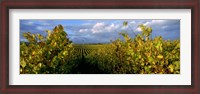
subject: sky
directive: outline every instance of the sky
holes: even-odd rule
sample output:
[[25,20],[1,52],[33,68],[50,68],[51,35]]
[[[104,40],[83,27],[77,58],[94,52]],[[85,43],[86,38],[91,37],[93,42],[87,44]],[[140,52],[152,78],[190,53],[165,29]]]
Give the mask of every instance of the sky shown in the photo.
[[[130,37],[134,38],[135,37],[134,33],[137,34],[142,34],[141,30],[138,26],[142,24],[149,26],[152,28],[152,39],[156,36],[162,36],[163,39],[167,40],[171,40],[180,39],[180,20],[150,20],[152,19],[144,20],[138,19],[137,21],[136,19],[130,20],[131,19],[125,20],[114,19],[110,20],[103,19],[89,20],[77,19],[71,20],[67,19],[63,20],[59,20],[33,19],[30,20],[28,19],[24,20],[20,20],[20,41],[28,41],[21,35],[25,32],[30,32],[34,34],[38,34],[38,33],[44,36],[48,35],[44,32],[47,30],[53,30],[54,27],[60,24],[64,27],[65,32],[68,34],[68,38],[74,43],[76,44],[101,43],[109,43],[112,39],[112,41],[117,39],[118,38],[122,38],[121,34],[120,36],[119,34],[120,32],[124,32],[128,33]],[[124,20],[128,22],[128,26],[123,26],[123,25]]]

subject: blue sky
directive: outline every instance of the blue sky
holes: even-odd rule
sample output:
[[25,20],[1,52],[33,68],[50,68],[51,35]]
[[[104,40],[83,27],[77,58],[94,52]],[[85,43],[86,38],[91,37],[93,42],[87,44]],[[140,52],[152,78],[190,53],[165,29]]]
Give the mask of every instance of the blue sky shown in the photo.
[[[58,20],[43,20],[33,19],[31,20],[20,20],[20,41],[26,41],[26,39],[21,35],[25,32],[30,32],[34,34],[38,33],[43,35],[46,36],[46,30],[51,30],[56,26],[60,24],[64,26],[65,32],[67,32],[68,36],[73,43],[79,43],[77,44],[88,43],[107,43],[111,41],[109,40],[114,40],[118,38],[123,38],[117,33],[124,31],[125,31],[132,37],[134,37],[134,33],[138,34],[141,33],[141,29],[137,26],[141,24],[152,27],[153,31],[152,33],[152,37],[158,36],[162,36],[165,40],[169,40],[180,39],[180,20],[113,20],[85,20]],[[127,21],[129,25],[125,27],[123,25],[123,21]]]

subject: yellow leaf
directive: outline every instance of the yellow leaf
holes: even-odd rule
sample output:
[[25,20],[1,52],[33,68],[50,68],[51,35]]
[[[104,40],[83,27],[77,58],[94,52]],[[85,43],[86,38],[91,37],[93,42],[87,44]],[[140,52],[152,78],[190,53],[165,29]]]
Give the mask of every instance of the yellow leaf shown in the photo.
[[174,66],[170,64],[168,67],[170,72],[174,72]]
[[35,55],[35,51],[34,52],[33,50],[32,55]]
[[23,59],[20,63],[20,64],[22,67],[23,69],[26,65],[26,63]]
[[43,66],[42,65],[42,63],[39,63],[39,67]]
[[158,55],[157,58],[162,59],[164,57],[162,55]]
[[20,67],[20,73],[24,72],[23,71]]

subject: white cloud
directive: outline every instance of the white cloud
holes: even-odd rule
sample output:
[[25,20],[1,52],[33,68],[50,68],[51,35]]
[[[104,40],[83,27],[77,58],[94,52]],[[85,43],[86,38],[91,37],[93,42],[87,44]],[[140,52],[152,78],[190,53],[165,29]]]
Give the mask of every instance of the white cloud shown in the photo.
[[116,25],[112,23],[111,25],[106,27],[105,30],[107,30],[109,32],[114,31],[119,28],[119,25]]
[[129,22],[132,24],[133,24],[137,23],[134,21]]
[[118,29],[119,29],[120,26],[118,25],[116,25],[113,23],[109,25],[107,25],[104,23],[96,23],[91,30],[93,34],[94,33],[98,33],[107,32],[112,32]]
[[139,27],[138,28],[137,27],[135,31],[140,32],[143,30]]
[[151,22],[147,22],[143,24],[146,26],[148,26],[152,24]]
[[148,21],[144,23],[144,25],[149,26],[152,28],[154,33],[159,32],[164,32],[165,31],[166,32],[170,32],[174,30],[172,29],[178,29],[179,26],[177,26],[178,24],[177,23],[181,22],[178,20],[151,20],[153,21]]
[[29,21],[25,23],[27,24],[25,25],[33,25],[35,23],[31,21]]
[[88,26],[93,24],[90,23],[86,23],[82,24],[84,26]]
[[144,23],[144,25],[151,26],[156,26],[154,25],[158,26],[171,25],[175,24],[176,23],[180,21],[174,20],[154,20]]
[[160,28],[165,29],[169,27],[170,26],[163,26]]
[[37,26],[36,29],[39,30],[44,30],[43,26]]
[[94,33],[98,33],[103,32],[103,30],[105,26],[105,24],[103,23],[96,23],[91,30],[93,34]]
[[39,20],[40,24],[45,26],[52,25],[53,25],[53,21],[49,20]]
[[167,22],[167,20],[152,20],[152,24],[163,24]]
[[[143,25],[148,26],[149,26],[154,30],[152,31],[157,32],[166,31],[164,30],[170,28],[174,28],[177,26],[173,25],[179,21],[176,20],[150,20],[152,21],[148,21],[144,23],[143,24]],[[138,27],[137,26],[136,31],[143,31]]]
[[166,25],[167,24],[167,20],[151,20],[153,21],[149,21],[145,23],[143,24],[147,26],[160,25]]
[[33,25],[33,22],[29,22],[26,24],[30,25]]
[[128,28],[128,26],[122,26],[121,29],[124,30]]
[[103,23],[97,23],[92,27],[95,28],[100,28],[106,25]]
[[79,32],[85,32],[89,31],[89,29],[80,29]]

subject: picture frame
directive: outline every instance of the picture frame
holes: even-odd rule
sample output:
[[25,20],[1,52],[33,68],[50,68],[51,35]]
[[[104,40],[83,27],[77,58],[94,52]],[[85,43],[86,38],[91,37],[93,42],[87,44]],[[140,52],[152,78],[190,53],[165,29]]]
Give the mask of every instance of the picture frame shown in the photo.
[[[139,93],[150,94],[158,93],[162,94],[169,93],[177,94],[175,93],[194,94],[199,94],[200,92],[198,82],[199,84],[199,58],[198,60],[199,54],[199,41],[198,43],[199,37],[199,0],[161,0],[163,1],[157,0],[131,0],[133,1],[127,0],[110,0],[112,1],[100,0],[95,1],[89,0],[84,1],[79,0],[53,1],[55,0],[47,1],[42,1],[36,0],[26,1],[18,0],[20,1],[10,0],[5,0],[1,2],[1,16],[0,14],[1,20],[1,49],[1,73],[0,71],[1,76],[0,80],[1,88],[1,93],[9,93],[13,94],[18,93],[29,93],[33,94],[38,93],[53,93],[51,94],[58,93],[99,93]],[[9,85],[9,60],[10,62],[9,55],[9,34],[13,32],[9,32],[9,9],[191,9],[192,13],[191,17],[192,23],[191,21],[192,30],[191,34],[192,40],[191,38],[192,46],[191,53],[192,61],[191,59],[192,66],[191,70],[192,74],[191,78],[192,80],[191,85],[172,85],[174,86],[166,85]]]

